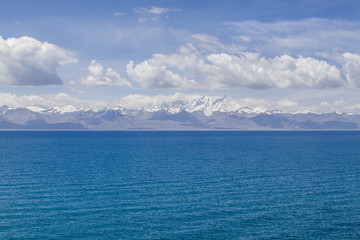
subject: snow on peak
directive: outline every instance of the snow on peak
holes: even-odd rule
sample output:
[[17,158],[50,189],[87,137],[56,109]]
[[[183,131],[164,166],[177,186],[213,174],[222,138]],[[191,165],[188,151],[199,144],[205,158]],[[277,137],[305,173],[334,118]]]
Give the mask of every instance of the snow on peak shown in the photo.
[[217,97],[199,96],[194,99],[186,106],[185,110],[189,112],[201,111],[202,112],[207,116],[211,116],[215,111],[228,112],[234,112],[238,110],[238,109],[242,107],[237,103],[225,96],[221,97]]
[[171,113],[178,113],[182,111],[193,112],[202,112],[207,116],[211,116],[215,112],[238,112],[253,113],[258,111],[264,112],[268,109],[258,109],[256,111],[251,107],[246,107],[237,102],[237,101],[226,96],[209,96],[187,95],[181,95],[179,94],[173,97],[159,96],[148,96],[141,98],[136,95],[127,97],[120,105],[120,108],[130,110],[140,110],[146,112],[154,112],[162,110]]
[[35,112],[42,113],[40,112],[46,111],[46,109],[36,106],[27,106],[26,109],[30,110],[30,111]]
[[58,114],[62,114],[70,112],[75,112],[79,110],[75,107],[71,105],[67,105],[65,106],[59,107],[55,107],[51,109],[45,111],[48,113],[52,114],[56,113]]

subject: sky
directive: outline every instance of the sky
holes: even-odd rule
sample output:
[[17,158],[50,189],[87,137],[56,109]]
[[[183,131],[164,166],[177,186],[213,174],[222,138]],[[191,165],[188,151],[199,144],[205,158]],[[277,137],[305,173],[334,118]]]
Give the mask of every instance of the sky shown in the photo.
[[201,0],[120,1],[100,0],[55,1],[43,0],[2,0],[0,11],[0,104],[15,107],[31,107],[41,109],[71,105],[77,108],[94,108],[115,107],[123,104],[124,100],[150,102],[176,98],[189,99],[199,96],[227,96],[251,107],[263,107],[291,112],[306,111],[360,113],[359,91],[360,83],[360,2],[355,0],[297,0],[257,0],[251,1],[231,0],[223,1]]

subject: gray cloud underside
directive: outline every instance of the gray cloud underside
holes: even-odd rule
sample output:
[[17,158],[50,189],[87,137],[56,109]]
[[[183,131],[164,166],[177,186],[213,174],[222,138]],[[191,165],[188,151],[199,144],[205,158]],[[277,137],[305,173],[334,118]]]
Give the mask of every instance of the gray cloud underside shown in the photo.
[[72,57],[72,53],[69,51],[52,44],[45,42],[43,43],[33,38],[24,36],[25,37],[4,39],[0,37],[0,85],[5,86],[28,86],[51,85],[56,84],[58,85],[63,83],[57,72],[57,68],[61,65],[70,62],[74,62],[77,60]]

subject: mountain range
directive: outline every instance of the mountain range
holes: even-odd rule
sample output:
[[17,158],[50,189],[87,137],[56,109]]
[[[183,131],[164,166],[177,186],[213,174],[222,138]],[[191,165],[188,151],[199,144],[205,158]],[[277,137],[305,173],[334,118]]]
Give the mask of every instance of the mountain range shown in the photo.
[[360,114],[351,114],[334,112],[330,113],[300,112],[291,113],[265,109],[242,106],[228,97],[198,97],[188,101],[183,100],[165,101],[158,103],[151,103],[140,107],[134,108],[119,106],[113,108],[93,109],[76,108],[70,105],[48,109],[35,110],[31,108],[13,108],[6,106],[0,107],[0,129],[83,129],[106,130],[353,130],[360,129]]

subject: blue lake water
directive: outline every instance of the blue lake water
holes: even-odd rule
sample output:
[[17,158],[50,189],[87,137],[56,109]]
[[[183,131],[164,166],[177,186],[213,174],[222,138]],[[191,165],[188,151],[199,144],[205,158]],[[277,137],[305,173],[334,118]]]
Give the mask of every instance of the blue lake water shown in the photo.
[[219,239],[360,239],[360,132],[175,132],[155,132],[50,131],[1,131],[0,136],[0,239]]

